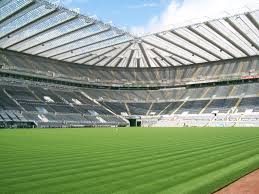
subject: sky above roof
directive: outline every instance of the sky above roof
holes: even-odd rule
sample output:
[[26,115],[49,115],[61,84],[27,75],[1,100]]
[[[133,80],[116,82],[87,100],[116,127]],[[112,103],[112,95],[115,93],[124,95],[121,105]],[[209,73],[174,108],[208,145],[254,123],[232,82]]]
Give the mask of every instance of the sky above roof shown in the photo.
[[78,8],[80,9],[80,13],[92,16],[96,16],[103,21],[125,29],[138,35],[146,33],[151,33],[174,27],[183,26],[192,23],[200,22],[211,19],[244,12],[250,10],[254,10],[259,8],[259,0],[51,0],[54,1],[60,1],[65,7],[73,9]]

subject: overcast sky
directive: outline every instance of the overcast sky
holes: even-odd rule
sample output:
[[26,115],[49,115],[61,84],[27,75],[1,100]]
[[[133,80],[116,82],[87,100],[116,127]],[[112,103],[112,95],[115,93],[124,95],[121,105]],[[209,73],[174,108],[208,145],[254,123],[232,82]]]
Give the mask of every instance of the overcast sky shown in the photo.
[[[221,17],[250,10],[254,10],[259,8],[259,0],[60,0],[65,7],[70,8],[80,8],[81,13],[93,16],[94,15],[106,22],[111,22],[115,25],[121,27],[127,27],[127,30],[138,34],[143,33],[157,32],[171,27],[185,25],[185,24],[194,23],[213,18]],[[59,0],[51,0],[55,2]]]

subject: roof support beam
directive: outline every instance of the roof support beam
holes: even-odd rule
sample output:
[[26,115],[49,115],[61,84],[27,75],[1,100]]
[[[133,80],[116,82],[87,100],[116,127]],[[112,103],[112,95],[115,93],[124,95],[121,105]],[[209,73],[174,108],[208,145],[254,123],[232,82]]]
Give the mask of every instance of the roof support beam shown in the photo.
[[174,66],[174,65],[170,63],[167,59],[154,49],[151,49],[153,53],[154,53],[164,61],[170,66]]
[[1,37],[0,38],[1,39],[7,37],[16,32],[24,28],[29,26],[34,23],[39,21],[46,17],[50,16],[54,13],[57,12],[58,9],[56,8],[54,9],[48,13],[43,15],[42,15],[36,19],[33,20],[23,25],[16,29],[15,29]]
[[216,47],[221,51],[223,51],[233,58],[236,58],[235,55],[234,55],[229,51],[214,41],[208,38],[208,37],[196,30],[191,26],[187,27],[187,29],[199,36],[204,39],[208,42],[215,46]]
[[137,58],[137,68],[140,68],[140,58]]
[[[89,37],[95,36],[101,34],[110,30],[110,28],[104,30],[97,32],[96,32],[90,35],[87,35],[81,38],[74,40],[72,40],[68,42],[57,46],[49,49],[47,49],[43,51],[36,53],[34,54],[39,55],[46,53],[44,52],[54,51],[54,50],[64,46],[66,46],[73,43],[86,39],[91,38]],[[52,57],[59,54],[56,54],[48,57]]]
[[[87,63],[95,59],[105,55],[117,49],[118,48],[114,48],[110,49],[110,50],[100,54],[90,59],[85,60],[83,63]],[[84,56],[84,58],[85,58],[85,57]],[[80,60],[80,59],[79,58],[79,60]],[[77,59],[77,61],[78,61],[78,60]]]
[[152,46],[158,49],[166,52],[172,54],[170,55],[174,55],[184,60],[190,62],[188,63],[194,64],[195,62],[183,56],[181,56],[171,51],[161,47],[145,40],[143,40],[143,42]]
[[[77,63],[77,61],[88,58],[94,55],[90,53],[91,54],[85,55],[75,60],[71,61],[68,61],[72,63]],[[73,57],[69,57],[68,60],[69,59]],[[63,59],[63,60],[67,60],[67,59]],[[76,57],[78,56],[73,56]],[[80,55],[79,54],[79,56],[80,56]]]
[[116,63],[114,67],[118,67],[121,62],[122,62],[123,58],[119,58],[119,59]]
[[[99,60],[92,64],[92,66],[95,66],[103,60],[107,58],[106,56],[102,56]],[[100,57],[100,56],[99,55],[99,57]]]
[[[123,36],[123,34],[121,34],[116,36],[108,38],[104,40],[99,41],[86,45],[80,47],[75,49],[71,49],[71,50],[59,53],[49,57],[51,58],[56,57],[63,54],[67,53],[71,53],[72,51],[72,54],[74,50],[78,50],[83,48],[97,44],[105,41],[111,40],[117,38],[121,36]],[[59,59],[57,60],[63,60],[63,58]],[[109,45],[112,46],[114,45]],[[88,51],[91,52],[93,51]],[[73,56],[75,56],[74,54]]]
[[223,60],[223,58],[216,54],[211,51],[205,47],[188,38],[175,31],[170,31],[171,33],[175,35],[180,37],[181,38],[197,47],[213,56],[218,59],[221,60]]
[[178,63],[183,66],[187,65],[185,64],[179,60],[175,58],[172,56],[170,56],[170,58]]
[[244,49],[242,47],[232,40],[227,36],[219,30],[212,25],[211,23],[207,22],[204,24],[213,31],[218,34],[231,44],[235,47],[241,52],[247,56],[250,56],[250,54]]
[[[26,51],[34,48],[40,45],[42,45],[58,39],[64,37],[64,36],[72,34],[81,30],[90,26],[94,25],[95,24],[93,21],[92,23],[84,25],[85,26],[80,27],[69,32],[63,34],[57,37],[49,39],[45,41],[41,42],[37,44],[27,48],[23,50],[21,50],[21,52],[25,52]],[[49,32],[54,29],[51,29],[46,32],[45,33]],[[44,31],[42,34],[41,32],[38,36],[42,35],[43,33],[44,35]],[[67,24],[67,22],[63,24],[62,25],[62,26]],[[57,28],[61,26],[61,25],[57,27],[55,28]],[[77,19],[76,17],[75,19]]]
[[141,51],[146,63],[148,66],[149,67],[151,67],[151,64],[148,57],[146,52],[144,48],[143,49],[143,45],[140,43],[138,43],[138,45]]
[[242,37],[246,39],[251,45],[251,46],[255,48],[259,51],[259,46],[255,43],[257,42],[255,42],[248,36],[247,35],[247,34],[242,31],[237,25],[228,18],[226,18],[225,21],[233,28],[239,33],[241,33],[239,34],[243,36]]
[[171,44],[180,48],[188,52],[190,52],[190,53],[195,55],[202,59],[206,62],[209,62],[210,60],[196,52],[193,51],[179,44],[174,42],[175,41],[169,40],[169,39],[157,34],[156,35],[157,37],[165,41],[170,43]]
[[[89,54],[93,55],[92,52],[98,51],[103,49],[111,47],[111,45],[109,45],[104,47],[103,47],[91,50],[91,51],[84,52],[77,55],[72,56],[68,57],[67,58],[67,59],[70,58],[74,57],[83,56],[87,54],[91,55]],[[126,41],[124,42],[117,43],[112,45],[113,47],[124,43],[129,41]]]
[[153,59],[157,64],[159,67],[163,67],[157,58],[153,58]]
[[10,3],[11,0],[1,0],[0,3],[0,8],[3,7],[9,3]]
[[1,20],[0,19],[0,23],[1,23],[9,19],[10,18],[11,18],[16,15],[16,14],[25,10],[34,4],[35,4],[35,1],[33,1],[31,2],[25,6],[16,11],[10,15],[6,17]]
[[[33,38],[37,36],[53,29],[57,27],[73,20],[74,20],[79,16],[75,16],[62,22],[52,26],[41,31],[36,33],[35,34],[21,40],[12,44],[5,48],[7,49],[21,43],[25,41]],[[48,20],[48,18],[49,18],[53,15],[49,15],[51,16],[44,18],[45,21],[45,19]]]
[[106,66],[114,60],[124,52],[131,46],[132,46],[132,43],[129,43],[128,45],[124,47],[121,51],[118,52],[120,53],[118,53],[108,60],[104,65],[105,66]]
[[245,15],[254,26],[259,30],[259,25],[257,21],[256,22],[256,18],[255,20],[251,13],[246,13]]
[[133,48],[130,52],[130,53],[126,66],[127,68],[130,67],[131,62],[135,51]]

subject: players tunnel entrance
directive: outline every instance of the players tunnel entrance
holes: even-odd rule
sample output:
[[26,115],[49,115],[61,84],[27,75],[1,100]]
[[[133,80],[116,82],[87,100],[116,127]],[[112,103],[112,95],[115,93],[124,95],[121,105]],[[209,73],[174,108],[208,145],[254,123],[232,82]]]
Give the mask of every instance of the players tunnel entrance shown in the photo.
[[130,123],[130,127],[141,127],[141,123],[142,125],[141,120],[135,119],[134,119],[128,119]]

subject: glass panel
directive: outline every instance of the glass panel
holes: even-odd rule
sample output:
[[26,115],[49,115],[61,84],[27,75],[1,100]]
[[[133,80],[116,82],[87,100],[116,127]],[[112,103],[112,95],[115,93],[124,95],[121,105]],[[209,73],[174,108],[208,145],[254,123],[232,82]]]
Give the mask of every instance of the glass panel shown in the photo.
[[191,52],[196,53],[207,59],[209,60],[207,61],[214,61],[218,59],[216,58],[212,55],[208,53],[194,45],[175,35],[171,33],[167,33],[163,36],[172,41],[173,41],[173,42],[178,44],[185,48],[188,48],[186,49],[193,51]]
[[223,59],[228,59],[231,57],[228,55],[223,51],[221,53],[220,49],[215,46],[198,35],[186,28],[182,28],[182,29],[175,30],[186,38],[192,40],[192,41],[197,43],[197,44],[201,45],[201,47],[205,48],[213,53],[214,53],[219,56]]
[[144,38],[147,40],[150,42],[151,42],[159,47],[161,47],[171,52],[179,57],[183,57],[183,59],[188,58],[191,62],[196,63],[201,63],[205,62],[204,60],[197,56],[192,53],[189,52],[181,48],[163,40],[154,36],[155,35],[151,35],[151,36]]
[[[20,44],[16,45],[10,48],[18,51],[22,51],[35,46],[36,45],[40,45],[43,43],[61,36],[65,34],[70,33],[78,29],[86,26],[90,24],[90,21],[88,21],[83,18],[79,18],[70,22],[57,27],[45,33],[28,40]],[[35,52],[39,49],[30,49],[30,52]]]
[[[215,32],[205,25],[203,24],[201,24],[195,29],[199,32],[205,35],[210,41],[215,43],[219,45],[235,56],[238,57],[239,53],[240,54],[232,45],[219,35]],[[229,58],[232,58],[230,55]]]
[[0,34],[0,38],[29,23],[51,12],[57,8],[53,7],[52,7],[44,5],[38,5],[38,4],[33,6],[28,10],[26,10],[17,15],[17,16],[7,20],[4,22],[0,24],[0,30],[1,28]]
[[[230,39],[247,52],[251,55],[252,55],[256,54],[252,48],[247,40],[245,39],[234,29],[224,20],[219,20],[214,22],[211,24],[215,27],[222,33],[227,37]],[[242,53],[241,52],[239,57],[245,57],[246,55]]]
[[96,50],[106,47],[121,43],[126,42],[133,39],[132,38],[132,37],[128,35],[125,35],[112,39],[104,41],[91,45],[78,49],[77,49],[72,52],[67,52],[63,54],[61,54],[55,57],[52,58],[56,59],[61,60],[68,57],[77,55],[82,54]]
[[231,21],[238,26],[239,29],[247,35],[250,39],[251,40],[257,44],[258,46],[259,44],[259,32],[251,23],[243,14],[242,16],[238,16],[233,18],[230,18]]
[[1,6],[0,9],[0,21],[11,15],[20,9],[24,7],[34,1],[32,0],[19,0],[13,1],[13,0],[9,2],[2,0],[1,4],[0,5]]
[[68,20],[76,16],[72,12],[60,11],[56,13],[51,15],[51,16],[44,18],[44,20],[39,21],[34,24],[30,25],[24,29],[21,30],[13,34],[12,34],[10,38],[7,38],[7,37],[1,40],[0,39],[0,44],[1,44],[3,48],[9,47],[9,46],[14,44],[39,33],[50,28]]
[[84,47],[88,45],[98,43],[96,42],[107,40],[107,39],[115,37],[119,35],[121,35],[112,30],[98,34],[90,37],[84,38],[86,39],[81,40],[68,44],[64,46],[59,47],[59,48],[48,51],[45,52],[40,55],[44,56],[49,57],[62,53],[66,52],[71,51],[78,48]]
[[[28,51],[31,52],[33,54],[35,54],[43,52],[46,50],[50,50],[50,51],[45,52],[44,55],[49,56],[53,54],[51,53],[57,53],[64,48],[69,47],[73,47],[70,45],[79,46],[78,43],[70,44],[66,46],[60,47],[61,48],[55,50],[51,50],[50,49],[58,47],[68,43],[73,42],[80,39],[85,38],[92,35],[103,31],[108,29],[110,27],[105,27],[99,23],[98,24],[92,25],[81,30],[62,37],[58,38],[54,40],[44,44],[44,47],[40,46],[34,48]],[[85,40],[91,39],[91,37],[86,39]],[[83,40],[79,41],[82,42],[83,42]]]

